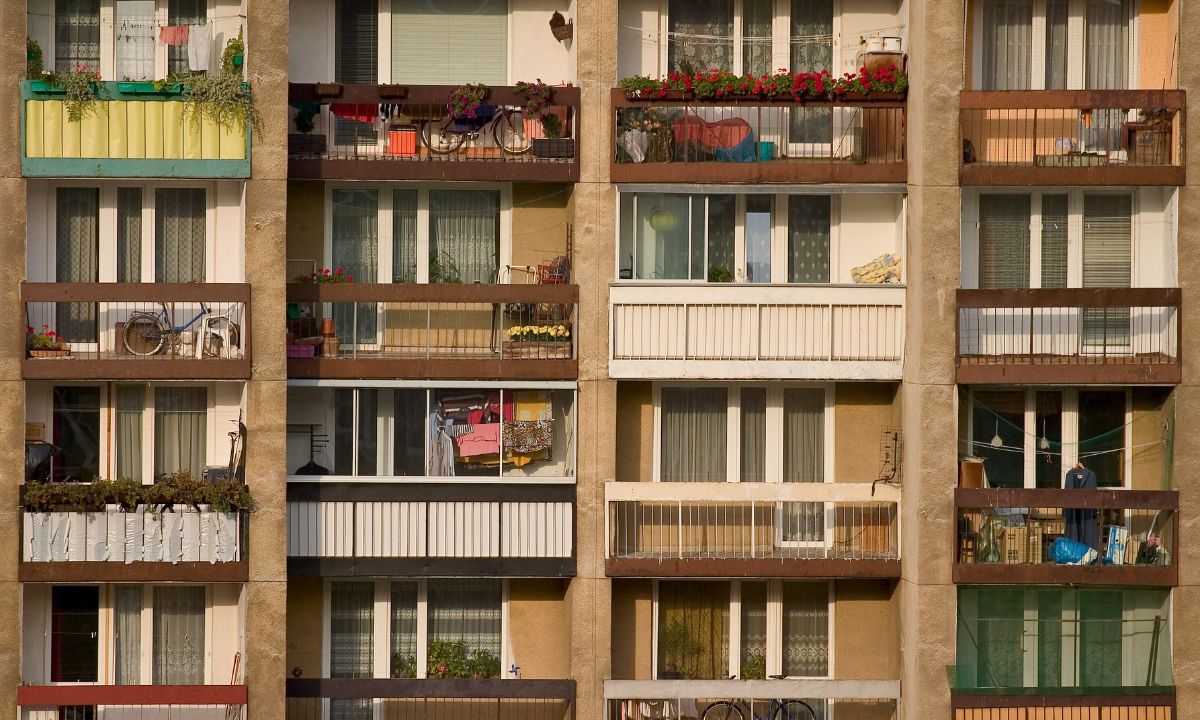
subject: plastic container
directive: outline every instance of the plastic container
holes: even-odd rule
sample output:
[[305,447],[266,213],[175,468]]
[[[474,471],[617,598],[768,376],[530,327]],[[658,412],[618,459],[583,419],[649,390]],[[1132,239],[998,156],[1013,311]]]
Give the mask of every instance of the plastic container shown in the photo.
[[388,143],[387,154],[395,156],[412,156],[416,154],[417,132],[415,127],[400,127],[402,128],[393,129],[388,132]]
[[880,37],[868,37],[866,40],[866,46],[867,52],[879,52],[883,50],[884,46],[884,39]]
[[774,159],[775,153],[775,142],[771,141],[761,141],[759,144],[758,158],[760,162],[768,162]]
[[902,49],[902,38],[891,36],[882,38],[882,50],[888,52],[899,53]]

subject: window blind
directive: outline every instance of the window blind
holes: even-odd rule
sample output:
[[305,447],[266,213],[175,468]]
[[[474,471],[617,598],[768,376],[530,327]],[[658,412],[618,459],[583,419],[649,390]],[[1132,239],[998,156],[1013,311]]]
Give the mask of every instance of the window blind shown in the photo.
[[1105,195],[1095,194],[1084,196],[1083,235],[1083,287],[1131,287],[1132,195]]
[[1041,271],[1041,288],[1065,288],[1067,284],[1067,249],[1068,199],[1066,194],[1060,195],[1046,195],[1042,196]]
[[395,83],[445,85],[467,83],[482,83],[494,86],[508,85],[508,4],[506,0],[392,0],[392,16],[391,37],[392,57],[391,78]]
[[1027,194],[986,194],[979,197],[979,285],[980,289],[1005,288],[1029,288],[1031,197]]
[[361,83],[374,84],[378,82],[378,4],[373,0],[337,0],[335,15],[335,81],[341,83]]

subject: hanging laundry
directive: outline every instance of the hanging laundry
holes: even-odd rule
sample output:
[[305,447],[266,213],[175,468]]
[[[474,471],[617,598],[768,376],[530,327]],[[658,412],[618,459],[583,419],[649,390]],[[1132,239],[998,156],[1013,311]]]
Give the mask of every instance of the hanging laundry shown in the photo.
[[526,455],[546,450],[551,449],[553,436],[552,421],[548,420],[524,421],[520,419],[504,425],[504,449],[508,452]]
[[473,425],[473,432],[455,438],[460,456],[464,458],[483,455],[497,455],[500,450],[500,423]]
[[211,43],[211,28],[207,25],[192,25],[188,31],[188,55],[189,69],[194,72],[199,71],[209,71]]
[[160,29],[159,40],[162,44],[169,46],[183,46],[188,40],[188,26],[184,25],[179,25],[175,26],[165,26]]
[[377,106],[368,104],[335,103],[330,105],[330,111],[336,117],[346,120],[350,120],[363,123],[372,124],[376,121],[378,115]]

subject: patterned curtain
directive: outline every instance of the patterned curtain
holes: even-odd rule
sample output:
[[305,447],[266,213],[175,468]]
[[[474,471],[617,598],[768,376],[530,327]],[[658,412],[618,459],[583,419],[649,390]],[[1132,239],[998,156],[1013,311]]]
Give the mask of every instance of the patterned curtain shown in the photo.
[[55,72],[69,72],[80,66],[86,66],[93,70],[99,70],[100,60],[100,0],[55,0],[54,37]]
[[[817,72],[828,68],[831,73],[838,74],[833,62],[833,0],[791,0],[790,40],[790,69],[794,72]],[[832,110],[828,108],[794,108],[790,120],[790,139],[792,143],[827,145],[832,142]]]
[[[207,0],[168,0],[168,25],[192,25],[207,24]],[[168,56],[168,73],[182,75],[191,74],[188,59],[188,45],[184,45],[167,46]]]
[[205,588],[196,586],[156,586],[153,590],[153,680],[154,684],[192,685],[205,684],[204,659],[206,654],[205,645]]
[[138,585],[116,585],[115,625],[114,632],[115,682],[119,685],[140,685],[142,587]]
[[155,281],[165,283],[183,283],[204,282],[206,278],[205,258],[206,244],[206,191],[202,188],[157,188],[155,200]]
[[[61,282],[98,283],[99,188],[59,187],[56,193],[56,246],[55,250],[56,280]],[[67,342],[96,342],[95,306],[89,303],[61,303],[56,303],[56,332]]]
[[739,678],[743,680],[766,679],[767,633],[767,584],[763,582],[751,582],[743,581],[740,588],[741,616],[741,652]]
[[416,582],[394,582],[391,588],[390,678],[416,678],[417,639],[417,596],[418,588]]
[[207,408],[207,390],[203,387],[156,387],[155,392],[155,407],[154,424],[155,434],[154,465],[155,479],[175,473],[190,472],[192,479],[201,479],[206,460]]
[[765,446],[766,388],[743,388],[740,392],[741,415],[740,478],[741,482],[762,482],[766,480],[765,467],[766,451]]
[[117,282],[141,283],[142,236],[142,190],[138,187],[120,187],[117,194]]
[[[707,234],[708,279],[714,279],[714,270],[722,269],[731,275],[735,270],[735,252],[734,252],[736,216],[736,199],[734,195],[710,195],[708,196],[694,196],[694,203],[701,204],[707,199]],[[704,226],[693,228],[693,238],[703,237]],[[692,279],[702,279],[698,272],[693,272]]]
[[828,283],[830,279],[830,253],[831,197],[823,195],[792,195],[788,199],[788,283]]
[[661,581],[658,586],[658,640],[657,679],[718,679],[729,675],[729,611],[730,587],[728,582],[684,581]]
[[829,674],[829,642],[828,587],[827,583],[784,582],[782,589],[783,610],[782,671],[785,676],[796,677],[822,677]]
[[722,482],[727,477],[727,389],[722,387],[680,387],[661,389],[661,456],[660,477],[663,482]]
[[417,279],[417,220],[418,190],[393,190],[393,260],[392,283],[415,283]]
[[119,385],[116,389],[116,478],[142,481],[143,452],[142,430],[145,390],[143,386],[135,385]]
[[[816,483],[825,481],[824,461],[825,405],[824,390],[817,388],[789,388],[784,390],[784,438],[783,482]],[[824,504],[815,502],[783,502],[783,540],[788,541],[821,542],[824,537]]]
[[116,77],[134,80],[152,80],[155,76],[155,51],[156,43],[155,0],[116,0],[115,9],[115,29],[114,38],[116,69]]
[[463,580],[430,580],[428,587],[428,634],[430,644],[440,641],[465,641],[469,655],[477,651],[482,651],[492,654],[498,661],[501,656],[502,636],[502,581],[495,579],[467,579]]
[[976,685],[981,688],[1018,688],[1024,686],[1023,673],[1023,624],[1024,594],[1022,590],[996,590],[978,590],[977,596],[978,618],[975,628],[971,628],[978,644],[977,653]]
[[[374,582],[335,582],[330,585],[330,678],[369,678],[373,676]],[[331,699],[329,703],[331,720],[372,720],[372,701],[368,699]]]
[[498,191],[433,191],[429,193],[430,257],[429,282],[497,283],[499,263],[499,227],[500,195]]
[[668,66],[671,71],[690,70],[694,72],[718,68],[733,70],[733,36],[734,0],[670,0],[668,11]]
[[[378,246],[378,192],[374,190],[335,189],[332,193],[332,261],[335,268],[340,267],[358,282],[376,282],[379,275]],[[370,344],[376,341],[377,312],[375,303],[335,304],[333,308],[336,330],[343,340]]]
[[742,27],[743,43],[742,52],[743,72],[755,75],[770,74],[774,69],[772,65],[772,52],[773,34],[772,29],[774,0],[743,0],[742,13]]

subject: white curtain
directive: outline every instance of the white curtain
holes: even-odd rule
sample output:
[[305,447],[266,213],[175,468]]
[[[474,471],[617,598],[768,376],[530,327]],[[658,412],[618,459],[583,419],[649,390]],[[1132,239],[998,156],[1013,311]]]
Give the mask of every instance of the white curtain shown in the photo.
[[[789,388],[784,391],[783,419],[784,423],[784,449],[783,482],[818,483],[824,481],[824,439],[825,429],[824,406],[824,390],[817,388]],[[783,504],[784,540],[813,542],[822,540],[824,531],[824,507],[823,503],[789,502]]]
[[414,190],[394,190],[393,195],[393,260],[392,283],[414,283],[417,279],[417,222],[418,192]]
[[984,0],[982,16],[982,80],[983,90],[1029,90],[1031,73],[1033,0]]
[[[59,187],[56,194],[56,243],[55,248],[56,280],[60,282],[93,283],[98,281],[99,189],[84,187]],[[74,303],[56,302],[56,327],[52,327],[62,338],[70,342],[96,342],[95,306],[89,303]],[[36,328],[39,333],[44,328]]]
[[142,418],[144,407],[145,390],[142,386],[120,385],[116,389],[116,478],[142,481],[142,461],[143,453]]
[[153,80],[155,75],[154,65],[156,41],[155,0],[116,0],[115,11],[115,28],[114,39],[117,77],[133,80]]
[[137,187],[120,187],[117,196],[117,282],[141,283],[142,215],[142,189]]
[[686,387],[682,388],[662,388],[661,393],[661,447],[660,479],[666,482],[721,482],[727,478],[727,388],[717,387]]
[[430,282],[497,283],[499,263],[499,227],[500,195],[498,191],[429,191],[430,235],[429,244]]
[[394,582],[391,587],[390,678],[416,678],[417,637],[417,582]]
[[206,192],[204,188],[157,188],[155,202],[155,276],[156,282],[171,283],[183,283],[204,282],[206,278],[205,260],[206,244]]
[[[330,585],[330,678],[368,678],[373,676],[373,666],[374,582],[335,582]],[[370,720],[372,713],[372,701],[368,699],[331,699],[330,704],[330,720]]]
[[202,387],[157,387],[155,391],[155,477],[188,471],[194,480],[201,478],[206,459],[207,391]]
[[140,684],[142,589],[140,585],[116,585],[116,598],[114,643],[115,665],[115,682],[119,685],[131,685]]
[[464,640],[469,654],[482,649],[500,659],[502,640],[502,581],[495,579],[466,579],[462,580],[430,580],[428,587],[428,632],[430,642]]
[[1128,65],[1129,51],[1128,28],[1131,16],[1132,0],[1087,0],[1084,21],[1085,43],[1085,88],[1101,90],[1124,89],[1128,87]]
[[782,590],[783,608],[783,660],[782,671],[785,676],[825,676],[829,674],[828,587],[827,583],[784,582]]
[[154,684],[192,685],[205,684],[204,659],[206,655],[205,644],[205,588],[201,586],[156,586],[153,590],[153,627],[154,641],[153,666]]
[[54,50],[55,64],[53,69],[58,72],[69,72],[80,66],[86,66],[93,70],[99,70],[100,58],[100,0],[56,0],[54,7]]
[[[332,193],[332,259],[334,268],[340,267],[357,282],[377,282],[379,275],[378,246],[378,192],[374,190],[335,189]],[[377,312],[375,303],[335,304],[333,309],[336,331],[343,340],[370,343],[375,341]]]

